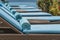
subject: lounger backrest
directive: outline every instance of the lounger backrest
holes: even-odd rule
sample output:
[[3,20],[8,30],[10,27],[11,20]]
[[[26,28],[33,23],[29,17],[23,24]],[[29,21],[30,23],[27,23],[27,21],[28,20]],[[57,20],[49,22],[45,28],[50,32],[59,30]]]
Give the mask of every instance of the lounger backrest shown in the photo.
[[0,3],[1,6],[2,4],[2,8],[3,7],[7,10],[13,14],[16,13],[16,12],[9,9],[9,5],[8,8],[6,5],[8,5],[7,3],[3,4],[4,3]]
[[[1,17],[2,17],[6,20],[11,24],[17,28],[17,29],[21,30],[28,29],[26,30],[30,29],[30,24],[27,19],[25,19],[21,18],[23,19],[17,18],[19,21],[15,20],[12,16],[11,18],[11,15],[7,14],[6,10],[3,9],[3,7],[0,7],[1,12],[0,13]],[[20,15],[18,15],[16,16],[20,17]]]
[[[8,9],[10,8],[8,8],[2,3],[0,3],[0,6],[4,8],[1,8],[7,12],[7,14],[8,14],[14,18],[14,19],[18,19],[17,16],[19,15],[13,15],[13,13]],[[22,18],[20,14],[19,16],[19,20]]]
[[[17,15],[13,15],[12,12],[11,13],[9,9],[7,9],[7,8],[4,4],[0,3],[0,6],[4,8],[1,9],[4,9],[7,13],[8,14],[14,18],[15,20]],[[20,20],[22,18],[20,14]]]
[[21,31],[22,31],[22,28],[20,24],[18,23],[20,22],[18,22],[8,14],[0,7],[0,17],[4,18],[5,20],[16,28]]
[[1,3],[0,6],[5,12],[6,10],[6,13],[10,15],[14,18],[15,18],[14,15],[5,8],[4,7]]

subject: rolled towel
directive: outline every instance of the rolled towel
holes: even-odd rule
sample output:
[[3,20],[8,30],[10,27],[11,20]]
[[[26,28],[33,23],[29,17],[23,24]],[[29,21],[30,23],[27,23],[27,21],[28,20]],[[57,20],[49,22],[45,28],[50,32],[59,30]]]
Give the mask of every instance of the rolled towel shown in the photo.
[[8,3],[6,6],[9,10],[13,10],[12,9]]
[[28,20],[27,19],[23,19],[23,17],[20,21],[20,24],[23,30],[30,30],[31,28],[31,26]]
[[10,6],[9,4],[7,7],[13,15],[14,14],[16,13],[16,11],[13,11],[11,7]]
[[5,3],[5,6],[8,6],[8,3]]
[[19,13],[16,13],[15,16],[16,20],[19,21],[23,18],[22,17]]
[[7,3],[6,2],[4,8],[5,8],[13,14],[17,13],[16,12],[12,10],[11,9],[10,5]]
[[17,13],[16,11],[11,10],[11,11],[14,16],[16,12]]
[[9,4],[7,4],[7,8],[13,13],[11,14],[15,14],[16,12],[17,11],[13,11]]
[[12,9],[9,5],[9,10],[13,10]]

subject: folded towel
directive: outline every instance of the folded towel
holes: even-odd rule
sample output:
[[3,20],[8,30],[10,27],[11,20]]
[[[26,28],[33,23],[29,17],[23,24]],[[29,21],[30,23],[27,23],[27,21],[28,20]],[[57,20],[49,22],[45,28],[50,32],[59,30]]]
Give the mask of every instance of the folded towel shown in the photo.
[[23,30],[24,33],[31,34],[60,34],[60,24],[34,24],[36,25],[31,25],[31,30]]

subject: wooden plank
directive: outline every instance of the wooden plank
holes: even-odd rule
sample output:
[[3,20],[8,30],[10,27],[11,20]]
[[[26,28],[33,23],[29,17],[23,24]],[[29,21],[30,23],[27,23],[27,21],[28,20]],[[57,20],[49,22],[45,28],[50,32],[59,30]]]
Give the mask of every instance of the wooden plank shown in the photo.
[[31,19],[27,20],[32,24],[60,24],[60,21],[55,21],[43,20]]
[[60,40],[60,34],[0,34],[0,39],[3,40]]

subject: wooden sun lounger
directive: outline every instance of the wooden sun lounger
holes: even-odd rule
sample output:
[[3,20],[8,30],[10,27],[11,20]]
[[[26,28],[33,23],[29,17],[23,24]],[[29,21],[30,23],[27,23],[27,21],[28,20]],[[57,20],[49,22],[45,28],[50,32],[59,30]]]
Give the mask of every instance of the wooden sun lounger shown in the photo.
[[16,29],[15,27],[6,21],[2,18],[0,16],[0,29],[1,27],[0,32],[0,40],[60,40],[60,34],[25,34]]
[[[14,20],[14,18],[11,15],[5,12],[6,10],[4,11],[2,9],[0,9],[0,40],[60,40],[60,33],[54,34],[53,32],[52,34],[46,34],[46,33],[45,34],[26,34],[19,30],[13,25],[12,24],[18,25],[16,20]],[[50,22],[50,21],[47,20],[28,20],[32,22],[34,21],[36,23],[36,21],[40,22],[39,21],[43,23],[45,22],[47,23]],[[12,22],[14,22],[14,23],[10,23],[11,21],[12,20]],[[57,22],[57,21],[54,21],[54,22]],[[58,25],[56,25],[56,28]],[[58,29],[59,29],[59,26]],[[43,22],[43,21],[45,21]],[[58,21],[60,23],[59,21]],[[34,26],[35,27],[35,25]],[[0,7],[1,8],[1,7]],[[1,15],[2,14],[2,15]],[[11,18],[11,19],[10,19]],[[8,20],[9,19],[9,20]],[[12,20],[13,19],[13,20]],[[8,20],[8,21],[7,20]],[[16,23],[15,22],[16,22]],[[59,24],[60,25],[60,24]],[[20,26],[20,25],[19,26]],[[42,25],[43,26],[43,25]],[[18,26],[17,26],[18,27]],[[46,26],[45,27],[46,27]]]
[[[0,27],[1,29],[4,29],[0,31],[0,40],[60,40],[60,34],[24,34],[20,32],[15,28],[7,22],[6,21],[0,17],[0,22],[4,22],[3,24],[0,24]],[[8,31],[7,29],[12,29]],[[7,24],[6,26],[5,24]],[[13,30],[12,32],[11,30]],[[6,33],[5,30],[6,30]],[[4,25],[4,26],[3,26]],[[14,32],[13,32],[14,31]],[[8,33],[9,32],[9,33]]]

